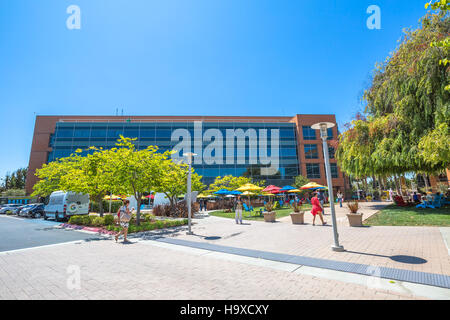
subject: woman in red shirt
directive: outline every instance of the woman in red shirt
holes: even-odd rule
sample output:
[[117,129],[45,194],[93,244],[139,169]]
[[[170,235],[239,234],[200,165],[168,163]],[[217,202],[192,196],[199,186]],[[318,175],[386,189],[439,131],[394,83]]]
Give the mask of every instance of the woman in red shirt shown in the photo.
[[327,224],[328,223],[323,220],[322,211],[323,213],[323,208],[322,208],[319,200],[317,196],[318,194],[318,192],[316,192],[315,191],[314,196],[311,200],[312,208],[311,212],[313,215],[313,225],[314,227],[315,223],[316,216],[318,213],[321,220],[323,225]]

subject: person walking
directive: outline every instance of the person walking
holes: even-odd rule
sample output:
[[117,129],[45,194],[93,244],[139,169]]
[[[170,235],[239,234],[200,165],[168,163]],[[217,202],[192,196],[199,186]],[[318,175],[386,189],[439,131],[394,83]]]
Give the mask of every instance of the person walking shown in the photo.
[[236,202],[235,217],[236,224],[242,224],[242,218],[243,204],[241,199],[239,195]]
[[327,223],[328,222],[324,221],[322,214],[323,208],[320,203],[320,201],[318,198],[318,196],[320,192],[316,192],[314,196],[311,200],[312,208],[311,212],[313,215],[313,226],[315,226],[315,223],[316,215],[319,214],[320,220],[321,220],[323,225],[326,225]]
[[315,193],[315,195],[319,201],[322,207],[322,212],[324,216],[325,214],[324,206],[325,202],[325,196],[323,191],[321,190],[319,190],[319,191]]
[[127,199],[123,201],[123,206],[120,207],[117,213],[119,219],[119,223],[122,228],[120,232],[115,235],[115,241],[117,242],[120,235],[123,234],[124,236],[124,242],[127,242],[127,236],[129,224],[129,222],[131,218],[131,213],[129,207],[130,201]]
[[343,204],[342,206],[343,202],[343,193],[339,190],[337,193],[337,198],[341,208],[342,208]]

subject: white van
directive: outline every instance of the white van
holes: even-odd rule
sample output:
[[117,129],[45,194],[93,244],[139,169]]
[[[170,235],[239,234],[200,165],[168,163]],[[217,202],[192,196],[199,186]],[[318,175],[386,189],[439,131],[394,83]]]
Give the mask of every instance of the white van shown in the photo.
[[45,207],[44,219],[52,218],[56,221],[59,221],[61,219],[68,220],[71,216],[76,215],[89,215],[89,195],[78,193],[72,192],[56,191],[51,194],[49,199],[49,203]]

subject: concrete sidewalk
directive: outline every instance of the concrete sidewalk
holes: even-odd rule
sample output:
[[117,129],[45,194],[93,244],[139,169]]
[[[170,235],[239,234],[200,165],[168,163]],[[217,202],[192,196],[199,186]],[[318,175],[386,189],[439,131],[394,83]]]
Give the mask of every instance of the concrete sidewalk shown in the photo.
[[[450,257],[440,229],[436,227],[399,227],[381,226],[354,228],[348,226],[347,221],[338,224],[339,240],[346,250],[345,252],[333,252],[330,248],[334,241],[330,215],[325,216],[329,226],[322,226],[321,224],[311,225],[311,215],[305,212],[306,225],[293,225],[288,217],[281,218],[276,223],[268,223],[260,221],[244,221],[244,225],[237,225],[233,219],[222,218],[213,216],[196,219],[193,226],[194,236],[189,236],[182,232],[173,233],[170,237],[193,241],[199,241],[228,246],[318,258],[386,267],[447,275],[450,275]],[[380,203],[362,203],[361,212],[372,216],[379,210]],[[338,219],[346,219],[347,210],[337,208]]]

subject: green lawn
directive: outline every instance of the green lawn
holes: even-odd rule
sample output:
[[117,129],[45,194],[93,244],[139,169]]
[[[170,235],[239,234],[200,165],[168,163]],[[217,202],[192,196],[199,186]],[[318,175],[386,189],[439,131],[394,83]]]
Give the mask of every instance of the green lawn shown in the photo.
[[[263,215],[259,215],[259,212],[262,207],[258,207],[252,212],[251,213],[243,211],[243,219],[248,220],[250,220],[263,221],[264,219]],[[216,211],[214,212],[210,212],[209,215],[226,218],[235,219],[235,212]],[[276,212],[276,218],[280,218],[288,215],[294,211],[290,208],[284,208],[275,210]],[[309,205],[303,205],[302,210],[306,211],[311,210],[311,206]]]
[[423,209],[412,207],[399,207],[395,205],[391,205],[384,208],[377,214],[364,221],[364,225],[373,226],[450,226],[450,206],[437,209],[430,209],[432,208]]

